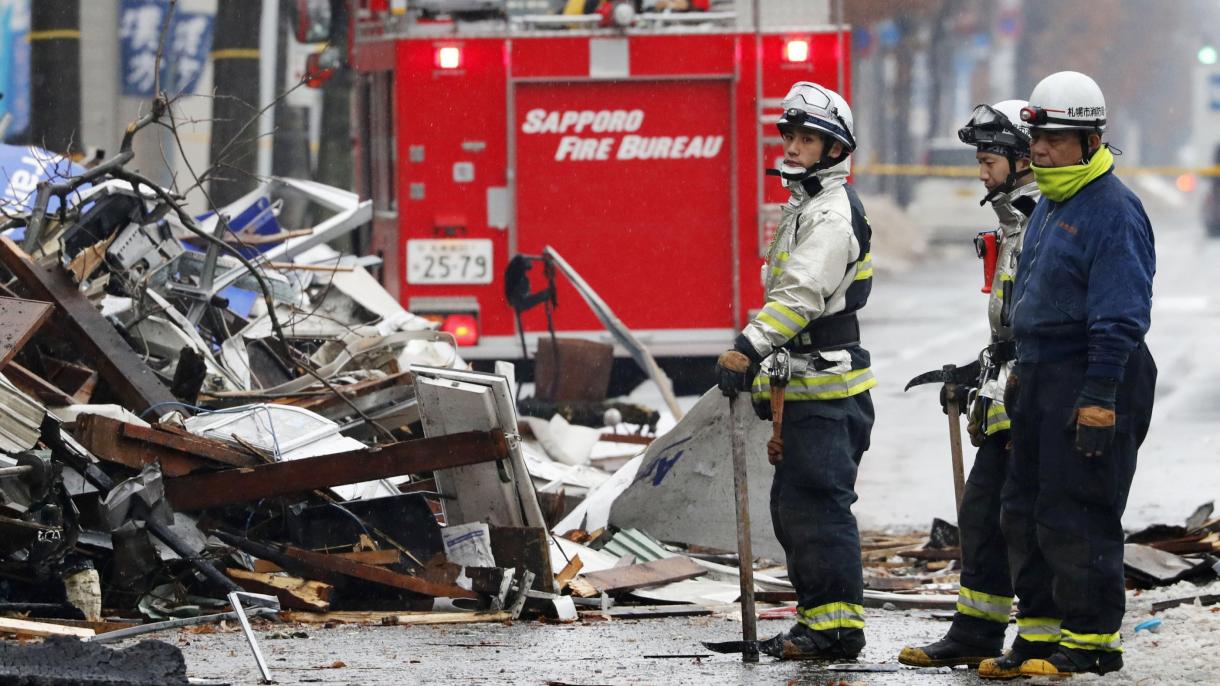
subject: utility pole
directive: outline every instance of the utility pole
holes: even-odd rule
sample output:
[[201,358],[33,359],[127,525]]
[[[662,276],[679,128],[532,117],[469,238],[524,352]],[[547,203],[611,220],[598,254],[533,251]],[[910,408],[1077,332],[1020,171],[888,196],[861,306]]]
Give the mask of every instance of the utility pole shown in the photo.
[[344,189],[353,190],[351,127],[351,98],[354,81],[348,61],[348,34],[347,3],[343,0],[332,0],[331,28],[329,44],[337,48],[342,56],[341,65],[323,87],[320,143],[316,177],[318,181]]
[[247,0],[218,0],[213,39],[214,88],[213,115],[210,149],[211,178],[209,182],[209,192],[216,206],[228,204],[256,187],[257,156],[259,127],[258,120],[260,76],[260,47],[261,3]]
[[31,3],[30,12],[31,28],[29,36],[31,44],[30,118],[29,135],[30,142],[56,153],[67,154],[84,150],[80,140],[81,112],[80,41],[80,0],[39,0]]

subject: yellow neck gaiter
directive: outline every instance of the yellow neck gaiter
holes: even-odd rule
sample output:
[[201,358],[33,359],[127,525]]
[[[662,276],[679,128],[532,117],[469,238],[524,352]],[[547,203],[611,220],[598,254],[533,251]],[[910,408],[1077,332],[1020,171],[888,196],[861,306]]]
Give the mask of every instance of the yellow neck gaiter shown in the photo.
[[1092,157],[1088,164],[1057,167],[1043,167],[1031,165],[1039,189],[1044,196],[1055,202],[1062,202],[1072,197],[1083,187],[1109,170],[1113,165],[1113,156],[1108,147],[1103,145]]

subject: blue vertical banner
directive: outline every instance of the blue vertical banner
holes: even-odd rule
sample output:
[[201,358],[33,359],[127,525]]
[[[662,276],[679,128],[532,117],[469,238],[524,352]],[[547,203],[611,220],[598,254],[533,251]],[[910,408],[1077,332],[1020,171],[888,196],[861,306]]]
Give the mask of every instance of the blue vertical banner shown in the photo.
[[0,118],[7,114],[11,117],[4,132],[4,138],[23,134],[29,124],[30,94],[30,47],[28,38],[30,23],[30,9],[29,0],[0,0],[0,89],[4,93],[0,103]]
[[[168,0],[121,0],[119,19],[120,65],[123,96],[153,97],[158,75],[157,52],[162,43],[162,33],[169,11]],[[193,92],[206,65],[207,56],[211,46],[214,16],[210,14],[175,10],[166,33],[160,68],[160,88],[171,95]]]

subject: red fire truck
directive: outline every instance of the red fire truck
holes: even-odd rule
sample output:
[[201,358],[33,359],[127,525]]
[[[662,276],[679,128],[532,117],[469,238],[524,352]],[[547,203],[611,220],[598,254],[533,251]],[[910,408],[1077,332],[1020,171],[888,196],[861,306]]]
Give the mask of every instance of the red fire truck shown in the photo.
[[[733,14],[635,16],[627,27],[600,27],[601,17],[542,17],[469,23],[429,23],[394,14],[392,3],[360,0],[354,12],[351,63],[357,73],[358,169],[377,209],[371,247],[384,258],[383,282],[414,313],[444,317],[445,328],[459,335],[466,359],[520,359],[522,352],[513,310],[505,298],[504,269],[511,257],[554,247],[658,358],[715,355],[727,347],[761,301],[760,260],[787,195],[775,179],[764,182],[764,169],[783,155],[774,124],[782,97],[795,80],[813,80],[849,95],[848,35],[844,27],[789,28],[781,31],[740,28]],[[575,290],[560,278],[553,323],[558,335],[611,340]],[[521,318],[530,351],[549,326],[539,307]]]

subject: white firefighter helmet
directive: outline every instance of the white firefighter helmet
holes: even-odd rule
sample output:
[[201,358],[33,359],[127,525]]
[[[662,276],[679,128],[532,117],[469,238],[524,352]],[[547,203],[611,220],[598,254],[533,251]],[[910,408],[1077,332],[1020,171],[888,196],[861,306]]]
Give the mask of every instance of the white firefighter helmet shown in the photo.
[[1021,118],[1032,128],[1047,130],[1054,129],[1104,131],[1106,124],[1106,107],[1103,93],[1095,81],[1087,75],[1073,71],[1062,71],[1047,76],[1036,85],[1029,99],[1029,104],[1021,111]]
[[844,145],[845,155],[854,151],[856,147],[853,116],[850,108],[846,101],[836,92],[811,82],[803,81],[794,84],[782,101],[783,112],[775,124],[781,131],[790,127],[806,128],[826,134]]
[[1021,119],[1021,111],[1029,106],[1027,101],[1013,99],[990,105],[982,104],[975,107],[968,123],[958,131],[958,137],[964,143],[974,146],[980,151],[1026,159],[1030,154],[1030,137],[1028,124]]

